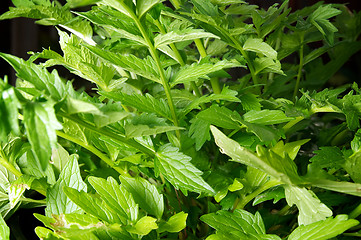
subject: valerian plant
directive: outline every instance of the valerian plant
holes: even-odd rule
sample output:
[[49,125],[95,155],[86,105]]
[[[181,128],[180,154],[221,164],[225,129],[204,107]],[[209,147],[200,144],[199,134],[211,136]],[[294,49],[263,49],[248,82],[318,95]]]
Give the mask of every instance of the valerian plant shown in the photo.
[[[345,239],[361,235],[359,224],[361,188],[361,92],[355,80],[337,85],[329,84],[332,77],[361,47],[361,13],[351,13],[344,5],[319,3],[296,11],[290,9],[286,0],[265,10],[241,0],[173,0],[166,2],[159,0],[67,0],[65,5],[49,0],[13,0],[14,6],[1,15],[0,19],[23,17],[36,19],[36,24],[56,26],[61,52],[48,49],[33,53],[27,61],[5,53],[0,54],[15,70],[18,78],[15,87],[8,84],[6,76],[0,83],[0,186],[1,204],[0,239],[9,239],[12,229],[5,221],[20,208],[43,208],[43,214],[33,214],[44,225],[36,227],[35,232],[40,239],[212,239]],[[92,90],[87,92],[73,88],[73,82],[60,76],[56,69],[58,65],[64,67],[71,73],[92,83]],[[34,191],[44,197],[32,198]]]

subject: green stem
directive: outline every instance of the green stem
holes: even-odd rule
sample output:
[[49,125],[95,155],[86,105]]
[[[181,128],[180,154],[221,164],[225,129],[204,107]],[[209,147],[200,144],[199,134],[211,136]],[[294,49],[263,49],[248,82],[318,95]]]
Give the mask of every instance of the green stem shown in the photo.
[[299,90],[299,86],[302,75],[303,64],[304,60],[304,43],[303,45],[304,37],[304,33],[302,33],[301,36],[301,45],[299,53],[300,55],[300,60],[298,72],[297,77],[296,83],[293,94],[293,99],[295,99]]
[[[128,12],[131,16],[132,18],[135,22],[142,35],[148,46],[150,54],[156,63],[157,68],[160,75],[161,80],[167,99],[168,103],[172,116],[173,122],[176,127],[179,127],[179,124],[178,119],[173,101],[170,90],[170,87],[166,78],[165,73],[160,61],[159,56],[156,49],[153,44],[148,35],[140,20],[135,14],[126,4],[122,3],[122,5]],[[179,140],[180,138],[180,131],[176,129],[176,134],[178,138]]]
[[276,180],[269,180],[268,182],[258,188],[253,192],[250,194],[246,196],[242,199],[241,200],[238,204],[236,208],[237,209],[243,209],[250,201],[263,192],[267,190],[272,187],[282,184],[280,181]]
[[[174,43],[169,44],[169,45],[173,51],[177,60],[181,66],[185,66],[185,63]],[[194,92],[197,97],[201,97],[202,95],[199,89],[194,81],[191,81],[191,86]],[[166,34],[166,32],[165,30],[159,21],[160,20],[156,20],[155,23],[159,29],[162,34]],[[200,107],[205,108],[205,106],[202,106]]]
[[291,206],[287,205],[283,207],[278,213],[278,215],[283,216],[289,211],[290,207]]
[[202,39],[195,39],[194,41],[199,52],[202,58],[208,57],[207,56],[207,54],[203,44],[201,40]]
[[[203,58],[207,57],[207,54],[201,39],[195,39],[194,41],[198,50],[200,54],[201,58]],[[219,82],[217,78],[211,78],[210,80],[213,91],[216,94],[220,94],[221,92],[221,86],[220,88]]]
[[60,112],[56,115],[63,117],[72,121],[86,128],[91,131],[104,136],[108,137],[117,142],[123,143],[129,146],[133,147],[137,149],[143,153],[148,155],[149,156],[154,157],[155,153],[153,149],[150,149],[146,147],[132,139],[128,139],[125,137],[117,134],[104,128],[100,129],[86,122],[85,122],[74,116],[67,115],[63,113]]
[[9,161],[7,157],[2,149],[0,149],[0,164],[3,166],[17,177],[23,176],[22,175],[22,173],[12,165]]
[[349,218],[353,218],[351,219],[357,218],[360,214],[361,216],[361,203],[349,214]]
[[[258,77],[255,71],[255,69],[247,53],[240,44],[234,37],[230,35],[230,38],[234,44],[236,49],[238,49],[243,56],[247,62],[248,67],[253,81],[254,85],[258,85],[259,83]],[[256,88],[259,93],[260,93],[260,88],[257,86]]]
[[56,134],[60,137],[67,140],[72,142],[86,149],[91,152],[97,156],[103,161],[118,172],[119,173],[123,175],[128,173],[127,172],[127,171],[121,168],[116,166],[114,162],[104,154],[98,150],[98,149],[91,145],[88,145],[87,143],[80,140],[65,133],[60,131],[56,131]]
[[20,201],[23,202],[37,203],[38,204],[46,205],[46,200],[37,200],[29,198],[21,197],[20,196]]

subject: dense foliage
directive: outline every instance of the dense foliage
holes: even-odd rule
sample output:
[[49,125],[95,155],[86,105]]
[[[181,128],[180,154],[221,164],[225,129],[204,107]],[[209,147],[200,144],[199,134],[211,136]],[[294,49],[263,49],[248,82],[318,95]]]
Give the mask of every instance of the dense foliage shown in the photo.
[[[361,13],[351,13],[343,4],[318,4],[293,12],[286,1],[263,10],[240,0],[172,0],[166,3],[159,0],[68,0],[65,5],[49,0],[13,0],[13,5],[0,19],[23,17],[37,19],[37,24],[57,26],[61,52],[45,49],[26,60],[4,53],[0,54],[17,72],[17,87],[9,86],[6,76],[0,83],[0,211],[0,238],[8,240],[14,226],[8,227],[6,220],[20,208],[45,209],[43,213],[33,215],[44,224],[35,228],[35,232],[40,239],[100,239],[208,239],[273,239],[305,240],[324,239],[351,239],[361,235],[358,217],[361,213],[360,197],[361,193],[361,92],[356,79],[341,81],[334,76],[353,55],[361,49]],[[92,90],[74,89],[73,82],[80,78],[90,81]],[[60,65],[76,76],[74,81],[63,79],[56,70]]]

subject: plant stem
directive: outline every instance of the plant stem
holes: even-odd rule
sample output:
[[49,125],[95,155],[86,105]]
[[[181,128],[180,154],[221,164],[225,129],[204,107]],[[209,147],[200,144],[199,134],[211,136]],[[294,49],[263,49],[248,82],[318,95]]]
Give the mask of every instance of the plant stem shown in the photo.
[[[195,39],[194,41],[198,50],[200,54],[201,58],[203,58],[207,57],[207,54],[201,39]],[[220,94],[221,92],[221,88],[219,84],[219,80],[216,78],[211,78],[210,80],[213,91],[216,94]]]
[[[126,4],[122,3],[121,3],[124,8],[128,11],[132,18],[135,22],[142,35],[148,46],[149,50],[150,53],[156,64],[161,80],[167,99],[170,110],[172,115],[173,123],[176,127],[179,127],[179,124],[178,119],[173,101],[170,90],[170,87],[167,79],[166,78],[165,73],[160,61],[159,56],[156,49],[153,44],[148,35],[140,20],[135,14]],[[176,129],[176,134],[178,138],[179,140],[180,138],[180,131]]]
[[76,117],[67,115],[64,113],[60,112],[56,114],[67,119],[68,119],[88,129],[89,130],[101,135],[108,137],[117,142],[123,143],[127,145],[135,148],[147,155],[153,157],[155,156],[155,151],[146,147],[132,139],[128,139],[125,137],[117,134],[104,128],[100,129],[88,123],[83,121]]
[[[247,53],[240,44],[234,37],[230,35],[230,38],[235,45],[236,49],[238,49],[243,56],[247,62],[247,63],[250,73],[251,74],[254,85],[258,85],[259,84],[258,77],[255,71],[255,69]],[[259,87],[256,87],[257,90],[260,94],[260,90]]]
[[237,204],[236,209],[242,209],[253,199],[260,194],[266,190],[267,190],[272,187],[282,184],[280,181],[273,179],[273,180],[271,179],[263,185],[258,188],[253,192],[250,194],[246,196]]
[[115,165],[115,163],[109,158],[104,154],[98,150],[98,149],[93,146],[86,143],[61,131],[56,131],[56,134],[60,137],[70,141],[86,149],[91,152],[95,155],[97,156],[103,161],[122,175],[127,174],[127,171]]
[[22,175],[22,173],[12,165],[9,161],[7,157],[2,149],[0,149],[0,164],[3,166],[17,177],[23,176]]
[[361,203],[349,214],[349,218],[357,218],[360,214],[361,216]]
[[202,58],[208,57],[207,56],[207,54],[203,44],[201,40],[202,39],[195,39],[194,41],[199,52]]
[[[181,66],[185,66],[185,63],[174,43],[169,44],[169,45],[173,51],[177,60]],[[194,81],[191,81],[191,86],[194,92],[197,97],[201,97],[202,95],[199,89]],[[159,29],[162,34],[166,34],[166,32],[165,30],[159,21],[160,20],[155,20],[155,23]],[[200,106],[203,108],[206,106]]]
[[296,83],[293,94],[293,99],[295,100],[296,97],[299,89],[299,86],[302,75],[303,64],[304,58],[304,42],[303,44],[304,38],[304,33],[302,33],[301,36],[301,45],[299,53],[300,55],[300,60],[298,72],[297,77]]

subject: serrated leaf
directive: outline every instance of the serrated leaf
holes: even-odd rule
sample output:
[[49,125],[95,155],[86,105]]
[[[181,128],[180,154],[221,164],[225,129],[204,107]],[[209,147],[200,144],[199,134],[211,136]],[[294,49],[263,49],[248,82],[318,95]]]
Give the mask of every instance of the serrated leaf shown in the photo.
[[156,187],[148,181],[144,179],[139,177],[135,178],[132,178],[124,176],[120,176],[121,183],[125,188],[128,192],[130,192],[133,197],[135,202],[144,210],[150,214],[157,217],[159,219],[162,217],[164,209],[164,204],[163,195],[159,193]]
[[214,64],[210,63],[194,63],[191,65],[187,65],[183,67],[172,77],[171,81],[171,85],[174,86],[177,84],[191,82],[191,81],[195,81],[200,78],[209,79],[209,78],[208,74],[214,73],[223,69],[237,67],[245,67],[236,61],[231,61],[223,60]]
[[191,138],[195,140],[196,148],[197,151],[201,149],[201,148],[205,142],[210,140],[210,124],[206,121],[203,120],[199,118],[194,118],[190,121],[191,123],[188,134]]
[[111,211],[105,206],[105,202],[97,196],[92,195],[87,193],[83,191],[80,191],[80,192],[75,189],[66,186],[62,189],[68,198],[87,213],[100,219],[108,223],[121,223],[126,220],[124,218],[120,220],[118,213],[114,212],[116,211]]
[[322,34],[329,45],[333,45],[334,39],[334,32],[337,32],[338,30],[328,19],[335,16],[340,14],[342,12],[341,11],[335,8],[333,8],[331,4],[327,4],[329,5],[322,5],[317,8],[309,17],[309,18],[306,20],[311,22]]
[[223,100],[233,102],[240,102],[240,99],[236,97],[237,93],[236,91],[231,90],[226,87],[225,86],[220,94],[216,94],[204,95],[199,98],[197,98],[189,103],[182,111],[179,117],[179,118],[183,118],[186,115],[192,110],[194,109],[198,109],[201,104],[207,103],[213,101],[218,101]]
[[101,92],[100,91],[101,95],[105,96],[114,100],[120,101],[124,105],[133,107],[137,109],[142,112],[152,113],[156,113],[159,117],[160,116],[164,117],[170,120],[172,120],[170,111],[166,101],[163,99],[157,99],[153,97],[153,96],[149,94],[145,94],[144,96],[137,94],[130,95],[122,93],[123,92]]
[[261,110],[259,111],[253,110],[246,112],[243,116],[244,120],[248,122],[253,123],[265,125],[280,124],[278,123],[288,122],[295,119],[291,117],[287,117],[283,111],[279,110],[272,110],[264,109],[266,110]]
[[277,60],[277,53],[271,46],[264,42],[263,41],[262,39],[256,38],[248,38],[244,44],[243,47],[243,49],[247,51],[251,51],[262,54],[267,57],[274,60]]
[[180,212],[170,217],[167,222],[163,222],[159,223],[159,227],[158,231],[161,232],[166,232],[164,231],[171,232],[179,232],[185,228],[186,226],[186,222],[188,215],[189,214],[182,212]]
[[213,228],[217,230],[217,233],[229,235],[231,239],[235,238],[240,239],[280,239],[275,237],[272,235],[266,235],[265,228],[263,221],[260,214],[258,212],[254,215],[244,210],[238,209],[232,213],[227,211],[221,210],[214,213],[206,214],[201,216],[201,220],[208,224]]
[[304,225],[298,227],[289,235],[288,240],[303,240],[324,239],[324,240],[333,238],[347,230],[355,226],[360,222],[354,219],[348,219],[348,215],[338,215],[334,218],[331,217],[321,221],[315,222],[306,226]]
[[220,107],[216,105],[212,105],[211,107],[207,109],[200,112],[197,116],[197,118],[198,118],[216,126],[228,129],[239,129],[240,125],[236,122],[233,120],[231,116],[236,113],[233,112],[229,109],[225,107]]
[[124,225],[128,221],[135,222],[138,217],[138,206],[135,202],[132,196],[123,186],[118,184],[114,178],[110,177],[106,180],[101,178],[89,177],[88,181],[102,198],[107,206],[117,212],[120,218],[125,220]]
[[314,167],[321,168],[338,168],[342,167],[345,160],[341,151],[338,147],[333,147],[323,146],[325,147],[320,147],[320,149],[313,152],[317,155],[314,156],[309,160]]
[[284,75],[284,73],[281,68],[281,63],[277,60],[272,59],[267,57],[257,57],[254,61],[255,72],[256,74],[263,73],[277,73],[283,75]]
[[214,190],[205,182],[201,176],[202,172],[195,167],[191,162],[191,157],[187,156],[180,152],[178,148],[172,147],[169,143],[160,147],[156,153],[155,164],[156,172],[163,175],[172,185],[178,189],[187,190],[199,193],[204,193],[210,195],[214,195]]
[[45,91],[47,95],[49,95],[55,100],[60,100],[67,95],[67,90],[69,89],[68,85],[64,84],[60,78],[56,70],[53,70],[51,74],[44,68],[28,61],[24,61],[24,60],[8,54],[0,53],[0,56],[4,59],[14,68],[17,73],[18,77],[34,85],[37,90],[41,91]]
[[46,169],[49,163],[51,156],[52,152],[52,148],[56,147],[57,138],[55,131],[62,129],[62,125],[58,121],[55,115],[53,105],[55,104],[50,101],[45,102],[41,102],[27,103],[24,108],[24,118],[25,128],[27,132],[27,135],[33,151],[36,157],[40,163],[42,170]]
[[91,11],[85,12],[77,12],[77,14],[87,19],[96,25],[103,26],[107,29],[117,32],[120,36],[122,38],[128,39],[139,43],[143,45],[147,45],[141,34],[138,29],[134,26],[135,24],[132,18],[128,16],[106,6],[101,6],[97,7],[93,7]]
[[47,207],[45,210],[46,215],[49,217],[55,214],[55,215],[66,214],[75,212],[79,212],[80,208],[67,197],[63,190],[65,186],[75,189],[79,191],[87,191],[87,185],[83,181],[81,177],[78,162],[78,157],[75,155],[71,155],[65,166],[64,166],[55,185],[48,189],[47,194]]
[[155,37],[154,40],[154,44],[156,48],[173,43],[181,42],[191,40],[202,38],[218,38],[217,36],[211,33],[203,32],[205,31],[201,29],[197,29],[187,28],[188,29],[184,29],[176,31],[169,32],[164,34],[160,34]]
[[299,225],[307,225],[319,221],[324,220],[328,217],[332,216],[332,212],[326,205],[322,203],[312,191],[305,188],[289,185],[284,185],[286,199],[289,206],[296,205],[299,211],[298,221]]
[[147,125],[138,125],[126,124],[125,127],[125,134],[127,138],[132,138],[145,136],[156,135],[162,133],[168,132],[170,131],[181,130],[184,128],[172,126],[156,126],[150,127]]
[[158,83],[162,83],[161,82],[158,72],[154,69],[157,69],[154,60],[150,56],[146,58],[141,59],[131,54],[126,56],[110,51],[105,50],[95,47],[87,46],[91,51],[100,57],[106,60],[110,63],[143,77]]

